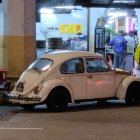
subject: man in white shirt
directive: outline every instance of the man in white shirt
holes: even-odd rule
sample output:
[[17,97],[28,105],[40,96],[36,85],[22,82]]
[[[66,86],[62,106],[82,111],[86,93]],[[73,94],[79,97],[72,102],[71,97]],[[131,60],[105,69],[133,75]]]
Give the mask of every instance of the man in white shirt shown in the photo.
[[127,70],[131,72],[133,72],[134,60],[134,55],[135,41],[134,37],[133,32],[130,32],[129,35],[126,35],[125,38],[127,42],[127,50],[126,61],[125,70]]

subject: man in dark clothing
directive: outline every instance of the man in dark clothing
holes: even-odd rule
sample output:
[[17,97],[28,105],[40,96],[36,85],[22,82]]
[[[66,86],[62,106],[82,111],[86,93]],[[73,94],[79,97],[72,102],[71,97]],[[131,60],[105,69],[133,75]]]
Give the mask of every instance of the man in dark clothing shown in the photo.
[[123,31],[119,31],[119,34],[111,40],[108,44],[109,46],[113,46],[114,52],[114,70],[116,68],[125,69],[125,66],[123,66],[124,57],[126,52],[127,43],[123,35]]

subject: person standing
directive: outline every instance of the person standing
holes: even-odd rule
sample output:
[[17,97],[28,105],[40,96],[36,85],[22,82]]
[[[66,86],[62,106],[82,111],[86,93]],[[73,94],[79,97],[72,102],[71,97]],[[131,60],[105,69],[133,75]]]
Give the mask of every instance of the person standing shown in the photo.
[[134,56],[135,42],[134,36],[133,32],[130,32],[128,36],[125,37],[125,38],[127,42],[127,50],[126,63],[125,70],[127,70],[131,72],[133,72],[134,60]]
[[124,60],[126,49],[126,41],[124,37],[123,31],[122,30],[118,32],[120,33],[110,41],[107,45],[109,46],[113,46],[114,54],[114,69],[119,68],[120,69],[124,69],[125,68],[124,65],[125,65]]

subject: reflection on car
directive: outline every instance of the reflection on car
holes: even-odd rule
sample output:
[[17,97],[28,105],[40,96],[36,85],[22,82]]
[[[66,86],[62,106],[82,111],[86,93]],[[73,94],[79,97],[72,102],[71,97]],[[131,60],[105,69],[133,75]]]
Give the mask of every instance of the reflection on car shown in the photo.
[[8,96],[8,102],[14,105],[18,105],[28,109],[33,107],[39,104],[46,104],[48,109],[53,110],[51,111],[64,110],[68,105],[68,103],[76,103],[95,100],[98,101],[105,101],[113,99],[120,100],[125,100],[128,105],[136,105],[140,104],[140,78],[132,76],[128,71],[118,69],[113,71],[110,66],[102,55],[84,51],[57,51],[55,52],[48,53],[34,61],[22,74],[19,79],[15,84],[12,90]]

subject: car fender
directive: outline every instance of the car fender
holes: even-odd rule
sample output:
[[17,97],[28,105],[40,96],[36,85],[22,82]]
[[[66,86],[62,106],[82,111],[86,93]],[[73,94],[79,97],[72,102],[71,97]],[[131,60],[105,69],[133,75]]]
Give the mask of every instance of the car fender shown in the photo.
[[124,78],[119,85],[116,92],[116,97],[121,100],[125,99],[126,95],[126,92],[128,87],[131,83],[136,82],[134,81],[140,82],[140,78],[132,76],[131,76]]
[[71,97],[71,101],[74,102],[73,90],[72,89],[63,79],[52,79],[54,80],[49,80],[43,83],[43,87],[40,92],[39,95],[40,93],[41,98],[41,102],[45,101],[49,94],[52,90],[53,89],[56,87],[61,86],[65,87],[69,92]]

